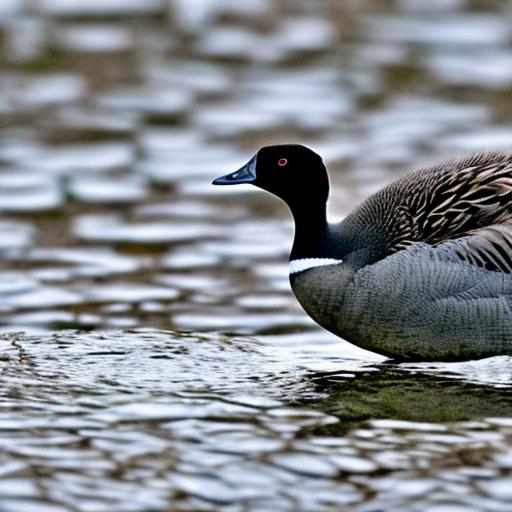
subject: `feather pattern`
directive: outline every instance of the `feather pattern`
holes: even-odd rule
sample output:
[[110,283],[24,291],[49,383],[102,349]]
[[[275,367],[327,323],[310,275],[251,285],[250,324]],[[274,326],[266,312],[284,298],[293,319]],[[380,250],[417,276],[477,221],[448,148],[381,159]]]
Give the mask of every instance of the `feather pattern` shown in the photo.
[[[442,245],[453,250],[461,260],[476,266],[499,272],[512,273],[512,155],[492,153],[477,156],[458,162],[410,173],[375,195],[369,206],[373,214],[373,222],[382,222],[389,237],[389,253],[409,248],[414,242],[424,242],[434,246]],[[395,205],[384,216],[384,205]]]
[[496,271],[507,273],[512,273],[512,221],[499,224],[495,224],[488,227],[475,230],[460,238],[441,243],[438,247],[444,247],[452,249],[460,259],[477,266]]

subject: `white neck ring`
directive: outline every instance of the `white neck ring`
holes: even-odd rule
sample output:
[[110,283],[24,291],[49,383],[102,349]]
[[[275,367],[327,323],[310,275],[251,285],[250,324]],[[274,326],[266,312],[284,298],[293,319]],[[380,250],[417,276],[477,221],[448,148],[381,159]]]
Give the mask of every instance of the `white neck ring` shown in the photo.
[[291,275],[308,270],[314,268],[331,265],[336,265],[342,263],[343,260],[330,258],[301,258],[289,262],[289,275]]

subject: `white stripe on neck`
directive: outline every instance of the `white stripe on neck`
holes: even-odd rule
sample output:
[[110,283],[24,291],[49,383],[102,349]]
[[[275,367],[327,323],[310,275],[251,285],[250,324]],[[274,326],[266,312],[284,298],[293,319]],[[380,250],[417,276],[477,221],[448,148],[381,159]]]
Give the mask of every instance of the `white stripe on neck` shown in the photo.
[[344,260],[329,258],[301,258],[289,262],[289,273],[290,275],[298,273],[310,269],[323,266],[340,264]]

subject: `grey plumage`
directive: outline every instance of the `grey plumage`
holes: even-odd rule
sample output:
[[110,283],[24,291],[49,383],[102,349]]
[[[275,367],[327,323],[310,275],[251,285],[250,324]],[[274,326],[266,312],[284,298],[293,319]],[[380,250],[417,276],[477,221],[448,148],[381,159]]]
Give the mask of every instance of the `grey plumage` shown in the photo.
[[405,250],[399,251],[374,264],[355,270],[343,265],[318,268],[298,274],[293,283],[293,289],[301,305],[320,325],[359,346],[394,358],[425,360],[454,360],[475,359],[495,355],[512,353],[512,280],[509,274],[488,271],[460,260],[451,249],[443,246],[435,247],[419,242]]

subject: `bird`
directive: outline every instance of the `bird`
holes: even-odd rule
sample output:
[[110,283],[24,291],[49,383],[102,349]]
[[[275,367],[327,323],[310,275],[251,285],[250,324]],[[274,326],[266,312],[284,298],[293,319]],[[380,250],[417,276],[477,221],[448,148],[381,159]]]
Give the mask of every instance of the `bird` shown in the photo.
[[307,314],[322,327],[354,345],[399,361],[460,361],[512,354],[512,155],[505,152],[482,153],[407,173],[369,197],[338,223],[327,222],[326,209],[330,189],[327,169],[321,157],[308,147],[296,143],[261,147],[242,168],[213,180],[214,185],[251,184],[275,195],[286,203],[294,219],[295,229],[289,261],[289,276],[292,291]]

